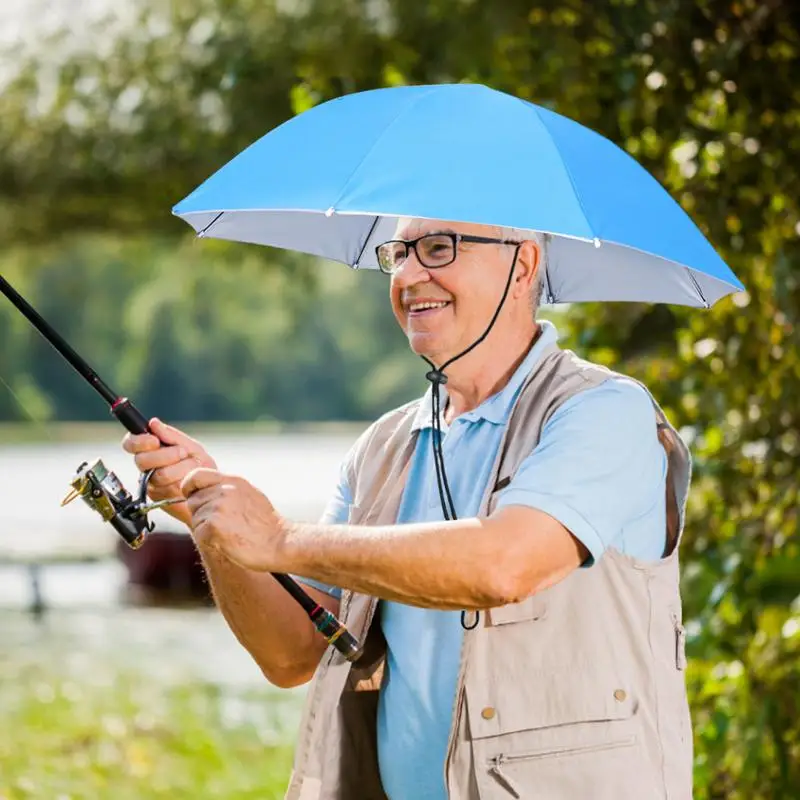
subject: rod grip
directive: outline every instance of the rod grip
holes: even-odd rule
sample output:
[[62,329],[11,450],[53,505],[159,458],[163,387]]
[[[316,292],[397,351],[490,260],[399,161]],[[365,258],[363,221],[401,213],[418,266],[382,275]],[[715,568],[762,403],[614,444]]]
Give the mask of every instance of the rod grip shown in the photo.
[[311,617],[312,621],[317,629],[326,639],[337,650],[349,661],[356,661],[362,654],[363,649],[358,641],[332,613],[320,606],[317,611]]
[[149,428],[148,421],[144,416],[133,404],[128,398],[120,398],[111,406],[111,412],[130,433],[135,434],[149,433]]

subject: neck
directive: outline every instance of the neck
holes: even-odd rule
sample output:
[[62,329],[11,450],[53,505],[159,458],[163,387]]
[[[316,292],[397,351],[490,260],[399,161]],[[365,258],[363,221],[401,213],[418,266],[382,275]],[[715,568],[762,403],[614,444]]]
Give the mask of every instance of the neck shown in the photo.
[[[487,399],[503,389],[529,352],[541,333],[541,325],[535,324],[532,332],[529,330],[504,343],[502,347],[492,342],[490,336],[472,351],[446,368],[448,401],[444,414],[445,421],[448,425],[459,415],[475,408]],[[505,357],[501,360],[496,357],[496,353],[503,353]]]

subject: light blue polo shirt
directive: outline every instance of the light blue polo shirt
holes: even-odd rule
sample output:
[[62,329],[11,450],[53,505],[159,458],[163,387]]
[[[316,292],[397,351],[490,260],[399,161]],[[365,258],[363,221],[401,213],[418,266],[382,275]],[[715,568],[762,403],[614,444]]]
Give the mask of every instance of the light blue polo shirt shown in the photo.
[[[563,403],[544,426],[539,443],[501,494],[497,507],[520,505],[535,507],[555,517],[584,544],[596,562],[610,546],[640,559],[658,559],[664,548],[666,455],[657,438],[653,406],[647,394],[632,380],[614,378]],[[380,696],[378,716],[378,752],[382,781],[389,800],[445,800],[444,765],[454,703],[463,630],[459,612],[425,609],[392,602],[381,602],[380,618],[388,647],[388,677]],[[543,321],[544,331],[505,387],[476,408],[457,417],[448,428],[442,419],[443,449],[448,480],[458,518],[476,516],[504,428],[523,381],[544,350],[559,337],[553,324]],[[443,520],[431,447],[431,395],[429,389],[420,405],[415,424],[419,434],[398,516],[399,523]],[[343,469],[341,479],[322,521],[333,524],[345,522],[352,497]],[[339,590],[311,581],[305,581],[338,596]]]

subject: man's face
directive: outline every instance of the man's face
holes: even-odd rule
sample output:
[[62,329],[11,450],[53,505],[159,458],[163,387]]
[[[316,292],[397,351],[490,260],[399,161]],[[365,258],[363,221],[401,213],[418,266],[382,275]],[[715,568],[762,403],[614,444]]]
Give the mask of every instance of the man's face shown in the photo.
[[[421,265],[414,250],[410,248],[408,257],[391,279],[390,295],[393,311],[414,352],[426,356],[439,365],[471,345],[486,329],[502,297],[515,251],[514,244],[467,243],[459,241],[457,245],[456,258],[450,265],[428,270]],[[499,230],[490,226],[430,220],[402,220],[393,239],[411,240],[428,233],[456,233],[497,238]],[[426,303],[444,304],[433,308],[419,308]]]

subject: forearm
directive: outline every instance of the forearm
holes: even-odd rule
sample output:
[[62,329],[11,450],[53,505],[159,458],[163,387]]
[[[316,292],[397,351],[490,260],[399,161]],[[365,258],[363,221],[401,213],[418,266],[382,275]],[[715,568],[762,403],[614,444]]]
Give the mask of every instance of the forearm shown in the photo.
[[490,520],[473,518],[457,521],[376,527],[287,523],[282,556],[288,569],[297,574],[385,599],[424,607],[444,609],[481,609],[508,602],[519,581],[513,565],[528,556],[521,543],[510,537],[502,541],[496,524]]
[[[270,681],[281,686],[295,685],[308,679],[318,663],[327,645],[296,601],[284,590],[270,574],[244,569],[218,553],[199,548],[216,603],[239,642],[245,647]],[[302,587],[321,605],[338,614],[338,600],[314,589]]]

